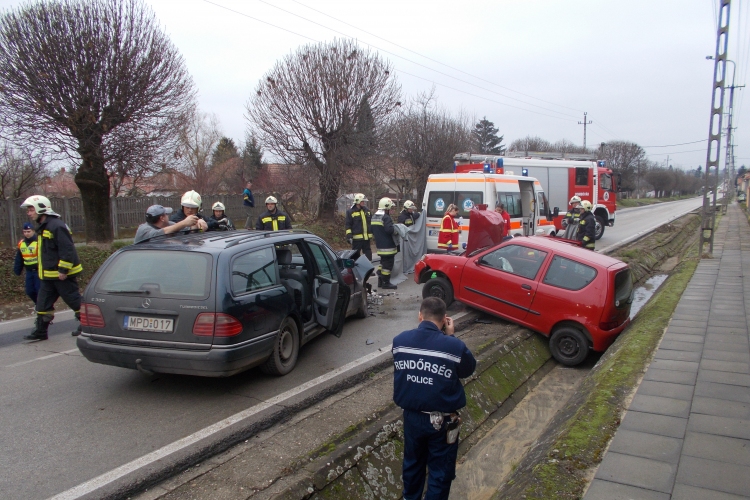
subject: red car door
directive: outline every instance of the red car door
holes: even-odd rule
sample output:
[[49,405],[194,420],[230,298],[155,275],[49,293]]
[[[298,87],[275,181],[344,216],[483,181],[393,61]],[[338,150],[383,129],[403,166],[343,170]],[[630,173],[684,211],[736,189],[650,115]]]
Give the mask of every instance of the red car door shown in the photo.
[[508,244],[471,259],[465,265],[461,280],[460,300],[515,321],[524,321],[529,313],[537,315],[532,306],[538,283],[536,279],[548,253],[518,244]]

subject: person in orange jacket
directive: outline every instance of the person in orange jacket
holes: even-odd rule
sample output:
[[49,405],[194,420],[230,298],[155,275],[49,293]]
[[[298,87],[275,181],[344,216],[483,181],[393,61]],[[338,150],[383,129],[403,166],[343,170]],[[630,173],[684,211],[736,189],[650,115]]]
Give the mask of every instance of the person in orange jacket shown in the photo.
[[456,205],[450,204],[447,208],[444,216],[441,222],[441,227],[438,236],[438,249],[449,251],[458,249],[458,245],[459,235],[461,231],[459,226],[455,218],[458,214],[458,209]]

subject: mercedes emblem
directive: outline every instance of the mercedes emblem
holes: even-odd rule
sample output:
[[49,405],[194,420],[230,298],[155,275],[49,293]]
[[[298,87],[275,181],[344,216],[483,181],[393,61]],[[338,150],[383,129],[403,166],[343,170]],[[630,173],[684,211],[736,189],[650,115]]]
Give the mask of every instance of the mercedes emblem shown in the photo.
[[143,308],[149,308],[151,303],[150,299],[147,298],[143,300],[142,305]]

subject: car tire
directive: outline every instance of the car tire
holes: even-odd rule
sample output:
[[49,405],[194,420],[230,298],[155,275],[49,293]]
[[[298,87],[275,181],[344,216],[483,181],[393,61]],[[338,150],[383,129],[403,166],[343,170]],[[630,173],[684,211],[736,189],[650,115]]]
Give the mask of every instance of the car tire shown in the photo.
[[299,352],[300,342],[297,325],[293,318],[287,316],[281,323],[276,337],[274,341],[274,346],[272,354],[261,368],[266,373],[273,375],[285,375],[292,371],[296,364]]
[[605,230],[606,224],[604,220],[599,216],[595,216],[596,221],[595,232],[595,240],[599,240],[603,235]]
[[360,304],[353,317],[362,319],[368,317],[368,309],[367,292],[366,288],[363,288],[361,298]]
[[550,350],[554,358],[560,363],[566,366],[574,366],[580,364],[586,359],[589,349],[589,342],[583,332],[577,328],[570,326],[564,326],[557,329],[550,337]]
[[454,295],[452,285],[448,279],[440,277],[436,277],[428,280],[425,284],[422,291],[423,298],[434,297],[440,298],[445,302],[446,306],[450,306],[454,299]]

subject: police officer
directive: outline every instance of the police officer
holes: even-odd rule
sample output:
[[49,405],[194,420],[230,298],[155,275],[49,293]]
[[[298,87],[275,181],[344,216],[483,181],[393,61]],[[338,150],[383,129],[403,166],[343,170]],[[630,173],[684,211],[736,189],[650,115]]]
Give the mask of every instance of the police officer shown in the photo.
[[414,203],[410,200],[406,200],[403,205],[403,209],[399,214],[397,222],[406,226],[411,227],[416,221],[420,216]]
[[40,280],[38,274],[38,265],[37,238],[32,224],[27,222],[23,226],[23,230],[24,239],[20,240],[17,245],[18,249],[16,253],[14,264],[14,273],[19,277],[24,268],[26,270],[25,283],[25,292],[36,305],[39,290],[41,286]]
[[173,214],[170,218],[170,222],[178,223],[182,221],[187,217],[192,215],[198,218],[197,224],[197,229],[204,231],[218,229],[218,225],[214,222],[207,221],[199,212],[202,205],[202,198],[196,191],[192,190],[185,193],[184,194],[181,199],[181,209]]
[[[73,242],[71,232],[67,225],[60,219],[60,215],[53,211],[49,199],[43,196],[35,195],[26,199],[20,208],[27,208],[27,216],[38,223],[37,235],[38,269],[41,285],[38,295],[36,308],[37,314],[35,329],[23,338],[32,341],[48,340],[48,328],[54,317],[54,304],[59,296],[74,311],[76,319],[80,319],[81,298],[76,276],[83,270]],[[73,333],[74,337],[80,333],[80,326]]]
[[352,250],[360,250],[370,260],[372,260],[372,256],[370,238],[372,236],[371,229],[371,213],[365,204],[365,195],[361,193],[354,194],[354,202],[352,207],[347,210],[345,219],[346,239],[352,245]]
[[397,289],[397,285],[392,284],[390,280],[395,260],[395,256],[398,252],[396,244],[393,238],[394,232],[394,227],[393,222],[389,214],[389,210],[394,206],[391,198],[385,197],[379,201],[378,210],[372,218],[372,232],[374,237],[378,255],[380,258],[380,264],[377,271],[378,279],[378,286],[384,289]]
[[594,251],[595,250],[596,218],[592,212],[592,206],[591,202],[587,200],[583,200],[578,210],[580,213],[578,224],[577,238],[584,248]]
[[457,429],[453,430],[456,436],[449,435],[448,430],[459,425],[457,411],[467,405],[464,389],[459,379],[469,377],[476,369],[476,360],[464,342],[454,337],[454,325],[452,319],[446,316],[446,305],[440,298],[428,297],[422,301],[419,313],[420,324],[417,329],[403,332],[394,338],[392,349],[394,360],[394,402],[404,410],[404,420],[403,499],[408,500],[421,499],[425,482],[425,471],[429,467],[429,476],[425,500],[448,499],[451,483],[455,476],[455,466],[458,446]]
[[292,229],[291,221],[287,214],[277,209],[278,200],[273,196],[268,196],[265,201],[267,210],[260,215],[256,223],[256,230],[277,231],[281,229]]
[[218,201],[212,205],[212,215],[208,218],[209,224],[213,223],[216,227],[215,231],[216,230],[227,231],[231,231],[236,230],[231,220],[226,216],[225,211],[225,205]]
[[578,208],[581,202],[581,198],[575,194],[569,201],[569,208],[560,224],[565,231],[563,237],[567,239],[575,239],[577,231],[577,226],[580,216]]

